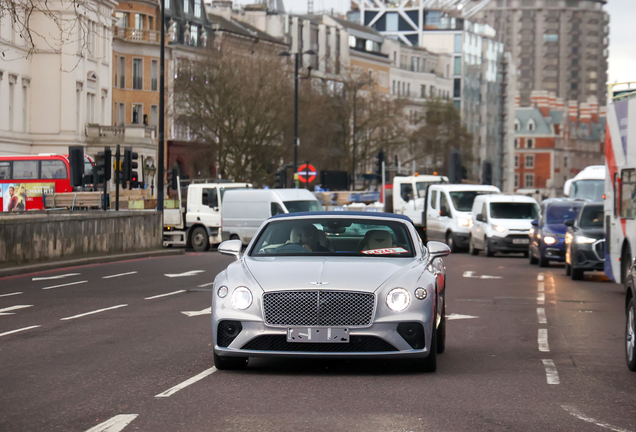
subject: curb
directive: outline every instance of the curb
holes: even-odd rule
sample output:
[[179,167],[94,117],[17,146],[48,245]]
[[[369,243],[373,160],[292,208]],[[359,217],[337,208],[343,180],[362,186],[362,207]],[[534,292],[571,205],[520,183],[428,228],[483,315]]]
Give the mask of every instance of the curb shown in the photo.
[[74,267],[93,264],[100,264],[135,259],[179,255],[185,254],[185,249],[174,249],[166,250],[165,249],[142,252],[100,256],[60,261],[55,261],[5,268],[0,268],[0,278],[18,275],[22,275],[68,267]]

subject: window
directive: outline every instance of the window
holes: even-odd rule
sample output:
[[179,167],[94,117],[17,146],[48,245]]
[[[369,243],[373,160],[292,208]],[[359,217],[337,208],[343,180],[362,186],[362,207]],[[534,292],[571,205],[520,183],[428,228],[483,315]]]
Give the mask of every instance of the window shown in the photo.
[[152,60],[151,63],[151,90],[153,91],[157,91],[158,89],[158,72],[159,74],[158,67],[158,61],[156,60]]
[[454,37],[454,52],[457,53],[462,53],[462,35],[460,34],[456,34]]
[[421,85],[421,90],[420,97],[422,98],[426,98],[426,85]]
[[125,83],[126,65],[126,61],[125,57],[121,56],[119,58],[119,80],[120,78],[119,86],[121,89],[125,88]]
[[397,32],[399,27],[398,23],[399,21],[399,17],[397,13],[387,13],[386,16],[386,31],[389,32]]
[[81,83],[76,83],[76,122],[77,132],[80,133],[81,127],[81,99],[82,87]]
[[528,130],[530,131],[534,131],[535,129],[535,124],[533,120],[532,119],[528,121]]
[[403,201],[407,202],[413,199],[413,188],[411,184],[401,184],[400,187],[400,195]]
[[96,57],[96,23],[89,20],[87,23],[87,29],[88,33],[86,37],[87,48],[89,56]]
[[101,55],[104,62],[108,63],[109,61],[109,54],[108,56],[109,48],[109,43],[110,37],[109,30],[106,26],[102,26],[102,51]]
[[544,42],[558,42],[559,38],[559,35],[557,34],[544,34],[543,37]]
[[133,27],[137,30],[143,30],[143,15],[139,14],[135,14],[135,27]]
[[194,0],[194,15],[197,17],[201,17],[201,0]]
[[99,122],[103,125],[106,125],[106,107],[107,95],[107,91],[103,90],[102,89],[101,102],[101,122]]
[[514,187],[517,188],[519,187],[519,174],[515,173],[514,183]]
[[17,80],[17,76],[13,75],[9,75],[9,96],[8,94],[9,104],[8,116],[9,124],[9,131],[13,131],[14,121],[14,110],[15,112],[14,97],[15,85]]
[[171,7],[171,0],[164,0],[165,7],[166,9],[170,9]]
[[94,115],[95,113],[95,94],[87,92],[86,97],[86,119],[87,123],[94,123],[95,121]]
[[453,97],[457,98],[461,97],[461,79],[459,78],[455,78],[454,81]]
[[524,177],[524,186],[527,188],[533,188],[534,186],[534,174],[526,173]]
[[133,59],[133,89],[139,90],[143,89],[143,59]]
[[564,168],[567,168],[568,166],[568,158],[566,155],[563,159],[563,164]]
[[202,192],[202,204],[211,208],[218,207],[218,194],[216,188],[204,188]]
[[435,190],[431,192],[430,205],[431,208],[433,209],[437,209],[437,196],[438,192],[439,191]]
[[29,82],[23,78],[22,81],[22,119],[23,123],[22,124],[22,128],[23,132],[28,132],[28,92]]
[[278,214],[282,214],[285,213],[284,211],[278,203],[271,203],[271,215],[274,216]]
[[534,156],[532,155],[525,155],[525,167],[528,168],[534,168]]
[[128,13],[120,12],[116,12],[115,15],[117,20],[116,22],[116,26],[122,28],[127,28],[128,26]]
[[190,44],[194,46],[198,46],[198,26],[194,25],[191,25],[191,31]]
[[143,105],[141,104],[132,104],[132,124],[141,124],[141,122],[143,115]]
[[152,126],[156,126],[158,123],[158,106],[154,105],[152,105],[151,108],[150,125]]
[[13,179],[38,179],[38,161],[13,161]]
[[408,83],[407,86],[407,94],[406,92],[407,96],[411,97],[409,96],[411,96],[410,87],[410,83]]
[[621,172],[620,211],[621,218],[632,219],[636,219],[636,170],[632,169],[628,170],[624,170]]
[[515,131],[518,131],[520,128],[520,123],[518,119],[515,119],[514,128]]
[[183,5],[184,5],[183,10],[184,8],[184,13],[190,13],[190,0],[184,0]]
[[419,58],[417,57],[412,57],[411,60],[411,70],[417,72],[419,71]]
[[534,144],[533,139],[527,139],[526,142],[526,147],[529,149],[533,148]]
[[41,172],[40,179],[60,179],[67,178],[67,171],[66,166],[63,161],[57,160],[42,160],[41,163]]
[[515,155],[515,168],[518,168],[519,166],[519,156]]
[[394,79],[392,82],[392,94],[396,94],[396,82]]
[[454,58],[454,75],[461,75],[461,56],[460,58],[459,56]]
[[120,103],[119,106],[119,116],[118,114],[119,119],[119,123],[120,125],[124,125],[125,123],[125,105],[124,103]]
[[11,163],[9,162],[0,162],[0,180],[6,179],[10,179],[11,177],[10,170],[11,172]]
[[518,148],[518,140],[516,137],[514,140],[514,148]]
[[450,213],[450,208],[447,197],[446,198],[446,193],[442,192],[440,192],[440,216],[442,212],[446,214],[446,216],[450,216],[449,211]]

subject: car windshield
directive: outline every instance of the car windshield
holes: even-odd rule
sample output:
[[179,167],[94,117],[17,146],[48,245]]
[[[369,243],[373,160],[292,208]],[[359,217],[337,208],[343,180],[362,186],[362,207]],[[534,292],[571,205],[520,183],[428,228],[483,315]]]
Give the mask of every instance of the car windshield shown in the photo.
[[602,198],[604,191],[604,180],[577,180],[572,185],[572,191],[571,198],[579,198],[588,199],[594,202],[602,202],[604,198]]
[[581,228],[603,228],[604,225],[603,220],[604,214],[604,210],[602,206],[587,206],[583,208],[579,224]]
[[319,211],[323,211],[322,205],[318,201],[312,200],[305,201],[287,201],[283,202],[289,213],[306,212]]
[[571,220],[575,219],[579,212],[582,205],[581,204],[577,205],[548,205],[546,212],[546,224],[563,224],[567,220]]
[[459,191],[455,192],[450,192],[450,196],[453,203],[454,208],[458,211],[465,212],[471,212],[472,208],[475,197],[479,195],[489,194],[492,192],[486,191]]
[[538,211],[537,206],[533,203],[507,203],[502,202],[498,203],[490,203],[490,213],[492,218],[499,219],[517,219],[532,220],[537,218]]
[[413,243],[406,225],[399,221],[376,219],[353,219],[341,218],[329,218],[274,220],[263,229],[250,253],[253,257],[272,256],[359,256],[372,257],[376,256],[391,257],[411,257],[415,256]]

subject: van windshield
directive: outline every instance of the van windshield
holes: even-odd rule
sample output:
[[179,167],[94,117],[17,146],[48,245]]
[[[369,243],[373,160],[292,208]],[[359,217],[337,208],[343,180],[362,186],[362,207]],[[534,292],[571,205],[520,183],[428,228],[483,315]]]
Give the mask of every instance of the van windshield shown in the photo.
[[287,201],[283,202],[289,213],[304,212],[323,211],[323,207],[318,201],[314,200],[308,200],[306,201]]
[[490,194],[490,191],[458,191],[456,192],[450,192],[450,196],[452,200],[454,208],[458,211],[465,212],[471,212],[472,208],[475,197],[479,195]]
[[502,202],[498,203],[490,203],[490,209],[491,217],[497,219],[515,219],[532,220],[537,218],[538,212],[537,206],[533,203],[509,203]]
[[571,198],[581,198],[588,199],[594,202],[602,202],[604,198],[602,198],[604,191],[604,180],[580,180],[573,182],[572,189]]

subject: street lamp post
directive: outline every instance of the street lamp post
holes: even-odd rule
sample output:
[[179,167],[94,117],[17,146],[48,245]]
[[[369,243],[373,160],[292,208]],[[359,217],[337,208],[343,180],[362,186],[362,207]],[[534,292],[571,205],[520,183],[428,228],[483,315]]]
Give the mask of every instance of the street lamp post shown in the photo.
[[157,210],[163,213],[164,203],[164,141],[165,119],[165,33],[165,0],[161,0],[161,5],[160,60],[159,93],[159,109],[158,142],[158,187]]

